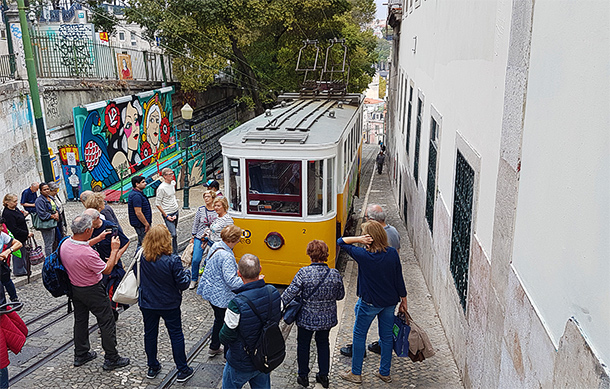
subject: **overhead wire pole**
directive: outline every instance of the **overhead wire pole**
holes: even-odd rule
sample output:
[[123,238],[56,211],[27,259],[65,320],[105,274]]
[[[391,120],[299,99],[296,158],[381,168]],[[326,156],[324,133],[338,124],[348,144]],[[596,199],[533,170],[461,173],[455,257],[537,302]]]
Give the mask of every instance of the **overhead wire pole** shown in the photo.
[[25,56],[25,61],[32,104],[37,132],[44,178],[46,182],[54,180],[46,136],[46,132],[42,115],[42,111],[40,101],[40,97],[37,82],[36,70],[33,55],[28,23],[26,17],[24,0],[17,0],[19,17],[22,34],[23,47]]

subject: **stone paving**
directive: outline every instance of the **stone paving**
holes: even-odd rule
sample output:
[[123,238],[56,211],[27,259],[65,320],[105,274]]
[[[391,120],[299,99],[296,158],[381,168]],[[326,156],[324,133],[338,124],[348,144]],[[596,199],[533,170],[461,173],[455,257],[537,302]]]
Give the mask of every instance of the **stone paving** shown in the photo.
[[[354,201],[355,217],[359,217],[366,203],[380,203],[388,215],[387,222],[397,228],[402,237],[401,259],[408,292],[409,310],[414,320],[426,330],[437,352],[434,357],[415,364],[408,358],[393,357],[391,373],[394,381],[387,385],[373,375],[379,366],[379,356],[369,352],[364,362],[362,388],[458,388],[463,387],[443,330],[401,220],[387,174],[372,174],[377,147],[373,145],[365,145],[362,171],[361,198]],[[159,358],[164,366],[161,374],[154,380],[146,380],[146,361],[143,342],[143,325],[139,308],[133,307],[122,313],[117,325],[118,348],[122,355],[130,357],[132,362],[130,367],[111,372],[104,372],[101,367],[103,361],[99,335],[94,331],[90,336],[92,348],[98,352],[98,359],[78,368],[72,366],[73,346],[12,386],[16,388],[99,388],[103,387],[150,388],[159,386],[174,366],[167,332],[161,327],[159,339]],[[331,332],[331,387],[350,388],[357,386],[339,378],[337,374],[350,368],[352,359],[340,355],[339,348],[351,342],[354,318],[355,292],[357,265],[353,260],[339,261],[339,267],[343,274],[347,297],[338,303],[339,323]],[[69,317],[28,339],[23,355],[11,356],[10,376],[14,375],[71,337],[73,320]],[[185,291],[182,307],[183,326],[187,352],[210,330],[214,318],[210,306],[192,291]],[[206,346],[190,365],[197,371],[187,383],[172,385],[176,387],[199,388],[219,388],[224,360],[221,355],[209,360]],[[19,297],[26,303],[22,316],[26,321],[66,300],[52,298],[44,289],[40,281],[35,276],[30,284],[24,284],[25,278],[17,279]],[[297,368],[296,359],[296,329],[292,328],[287,339],[287,358],[272,374],[272,388],[300,388],[296,383]],[[184,246],[190,237],[190,229],[195,208],[202,204],[202,187],[191,189],[191,209],[180,212],[179,241]],[[123,204],[112,204],[128,236],[136,237],[127,220],[127,206]],[[315,346],[312,341],[310,387],[314,387],[317,368]],[[70,203],[65,206],[68,219],[82,211],[81,203]],[[377,339],[375,321],[369,332],[367,344]],[[123,259],[128,264],[135,247],[133,243]],[[153,211],[154,223],[163,223],[157,210]],[[30,331],[34,331],[42,322],[30,326]],[[54,317],[65,312],[63,307]],[[90,324],[96,323],[92,316]],[[182,192],[178,196],[181,204]]]

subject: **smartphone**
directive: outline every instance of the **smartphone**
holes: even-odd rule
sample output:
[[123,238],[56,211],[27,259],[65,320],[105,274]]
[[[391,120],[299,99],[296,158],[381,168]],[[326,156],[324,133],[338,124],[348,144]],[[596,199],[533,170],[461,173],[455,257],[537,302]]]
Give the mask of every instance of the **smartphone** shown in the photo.
[[111,228],[113,238],[114,237],[118,236],[118,231],[119,231],[117,226],[112,226]]

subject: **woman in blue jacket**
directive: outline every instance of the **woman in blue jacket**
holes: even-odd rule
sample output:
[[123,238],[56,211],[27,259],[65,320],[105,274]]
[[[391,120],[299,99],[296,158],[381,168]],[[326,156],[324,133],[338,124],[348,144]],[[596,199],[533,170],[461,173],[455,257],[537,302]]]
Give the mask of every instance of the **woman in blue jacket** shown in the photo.
[[45,256],[49,256],[53,251],[53,247],[56,237],[56,230],[59,219],[59,215],[56,204],[51,195],[51,189],[47,183],[42,182],[39,186],[41,196],[38,197],[35,202],[36,214],[39,219],[43,221],[48,221],[52,220],[55,222],[53,227],[46,229],[40,229],[44,243]]
[[[352,365],[351,371],[340,374],[341,378],[354,383],[362,383],[362,367],[367,333],[373,320],[377,316],[381,348],[381,357],[380,368],[375,375],[385,382],[391,382],[390,371],[392,355],[392,332],[395,306],[400,302],[399,311],[407,313],[407,294],[403,277],[400,259],[396,250],[388,245],[386,232],[381,224],[375,221],[368,221],[362,225],[363,235],[356,237],[347,237],[339,238],[337,242],[358,264],[359,299],[355,307],[355,321],[353,333],[353,342]],[[366,248],[354,246],[355,243],[363,244]]]
[[181,312],[182,292],[188,288],[190,280],[190,270],[183,269],[180,257],[173,254],[171,234],[165,226],[155,225],[147,233],[142,243],[143,253],[140,262],[140,285],[138,302],[143,316],[145,336],[145,351],[147,355],[148,372],[147,378],[152,379],[156,377],[162,368],[157,358],[157,342],[160,318],[163,318],[168,331],[172,347],[173,357],[178,371],[177,382],[186,382],[193,374],[193,369],[188,366],[185,350],[185,344],[181,321]]

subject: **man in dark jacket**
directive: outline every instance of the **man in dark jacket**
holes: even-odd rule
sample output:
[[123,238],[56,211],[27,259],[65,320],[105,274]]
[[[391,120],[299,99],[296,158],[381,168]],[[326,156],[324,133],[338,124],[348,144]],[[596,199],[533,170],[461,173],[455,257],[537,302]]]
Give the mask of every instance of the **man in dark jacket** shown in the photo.
[[148,199],[143,192],[147,184],[145,178],[142,176],[136,176],[131,179],[133,188],[128,197],[128,212],[130,224],[136,231],[138,238],[137,249],[141,246],[145,235],[148,231],[152,222],[152,211],[150,203]]
[[267,320],[269,304],[271,304],[272,320],[279,323],[281,316],[281,302],[280,295],[274,287],[266,284],[260,274],[261,269],[259,259],[251,254],[245,254],[240,260],[238,266],[238,274],[245,284],[234,292],[238,295],[229,302],[225,317],[225,322],[220,333],[220,340],[225,345],[227,362],[224,369],[222,387],[226,389],[241,388],[248,381],[252,388],[270,388],[270,373],[265,374],[257,370],[244,348],[244,342],[246,347],[252,348],[260,336],[263,326],[261,322],[249,306],[245,299],[249,299],[257,309],[263,320]]

